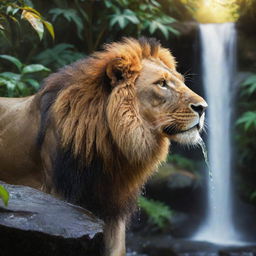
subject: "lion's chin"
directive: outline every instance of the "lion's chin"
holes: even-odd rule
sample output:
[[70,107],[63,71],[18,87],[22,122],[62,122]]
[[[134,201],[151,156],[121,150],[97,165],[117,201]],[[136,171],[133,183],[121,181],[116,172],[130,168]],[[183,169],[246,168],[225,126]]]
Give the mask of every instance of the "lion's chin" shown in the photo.
[[181,144],[190,145],[195,145],[199,143],[201,139],[199,131],[197,127],[195,127],[185,132],[180,133],[170,136],[170,140]]

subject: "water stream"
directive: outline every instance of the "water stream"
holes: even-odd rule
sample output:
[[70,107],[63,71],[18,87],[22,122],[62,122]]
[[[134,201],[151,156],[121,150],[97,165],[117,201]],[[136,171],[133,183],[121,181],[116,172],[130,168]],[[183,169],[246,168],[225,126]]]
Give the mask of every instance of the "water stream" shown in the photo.
[[225,23],[223,24],[204,24],[200,25],[200,36],[202,51],[202,63],[203,81],[206,98],[209,106],[207,116],[209,129],[208,132],[209,164],[208,161],[206,148],[202,140],[201,144],[202,150],[209,168],[208,189],[208,209],[207,218],[204,224],[196,235],[195,239],[208,241],[221,244],[235,243],[238,239],[232,218],[232,205],[231,160],[231,140],[230,136],[231,130],[232,90],[235,67],[236,35],[234,23]]

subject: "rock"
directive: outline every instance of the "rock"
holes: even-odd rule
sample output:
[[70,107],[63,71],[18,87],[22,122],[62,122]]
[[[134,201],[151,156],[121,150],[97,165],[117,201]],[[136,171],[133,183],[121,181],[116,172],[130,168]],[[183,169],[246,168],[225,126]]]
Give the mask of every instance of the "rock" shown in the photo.
[[174,165],[168,164],[166,164],[160,168],[157,174],[154,175],[150,181],[149,180],[148,186],[155,187],[166,187],[166,189],[173,190],[180,189],[193,188],[197,186],[198,182],[197,177],[192,173],[188,171],[182,169],[178,169],[173,166]]
[[185,170],[175,168],[172,164],[167,164],[160,168],[158,173],[153,176],[146,186],[146,195],[151,198],[167,203],[174,211],[189,212],[194,211],[197,207],[198,202],[201,188],[197,176],[190,172]]
[[19,255],[56,256],[60,255],[71,256],[95,256],[99,255],[102,239],[103,222],[95,217],[88,211],[80,207],[67,203],[35,189],[23,186],[18,186],[2,183],[9,192],[10,196],[8,207],[0,206],[0,256]]

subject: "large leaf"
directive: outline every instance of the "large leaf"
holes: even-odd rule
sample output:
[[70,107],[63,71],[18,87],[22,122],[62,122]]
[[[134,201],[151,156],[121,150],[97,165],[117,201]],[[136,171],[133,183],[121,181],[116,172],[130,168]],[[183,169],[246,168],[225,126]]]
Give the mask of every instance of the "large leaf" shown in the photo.
[[36,72],[43,71],[50,71],[50,69],[49,69],[44,66],[40,64],[30,64],[32,65],[28,65],[23,68],[22,72],[23,74]]
[[0,55],[0,58],[5,59],[11,62],[12,63],[21,71],[22,67],[22,63],[16,58],[12,56],[8,55]]
[[50,22],[46,21],[42,20],[44,21],[42,21],[48,31],[54,40],[55,36],[54,29],[52,24]]
[[40,39],[41,40],[43,36],[44,32],[44,26],[41,17],[34,13],[35,12],[26,11],[28,10],[23,10],[22,14],[22,18],[26,19],[31,25],[34,28],[38,35]]
[[9,198],[9,194],[7,190],[1,185],[0,186],[0,196],[6,207],[8,204]]

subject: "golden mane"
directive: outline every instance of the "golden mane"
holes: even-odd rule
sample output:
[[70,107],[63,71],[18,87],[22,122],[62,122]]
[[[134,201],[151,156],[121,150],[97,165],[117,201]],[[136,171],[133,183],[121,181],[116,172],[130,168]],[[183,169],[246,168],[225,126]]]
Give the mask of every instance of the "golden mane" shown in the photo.
[[[151,144],[149,131],[141,128],[141,122],[137,104],[134,93],[134,81],[140,72],[142,60],[152,58],[160,60],[171,69],[175,69],[175,62],[173,57],[167,49],[161,47],[158,42],[151,40],[139,40],[125,38],[122,43],[115,43],[109,44],[104,47],[104,51],[95,53],[85,61],[81,61],[69,68],[67,68],[65,72],[72,76],[71,83],[67,88],[61,90],[53,106],[54,117],[60,130],[61,134],[62,143],[64,147],[71,144],[75,155],[84,155],[87,163],[90,162],[93,156],[93,147],[95,146],[97,151],[103,158],[108,165],[114,153],[110,151],[113,145],[111,139],[114,138],[115,142],[124,155],[131,161],[137,162],[146,161],[148,157],[143,155],[143,151],[150,153]],[[122,71],[123,78],[121,82],[117,81],[111,81],[113,89],[106,87],[106,75],[108,65],[115,60],[117,68]],[[46,83],[52,84],[55,80],[50,77]],[[109,90],[112,90],[111,95]]]
[[[105,46],[103,51],[94,53],[89,57],[64,68],[46,79],[43,87],[36,98],[39,103],[41,115],[41,126],[38,137],[39,144],[43,145],[43,139],[49,126],[58,132],[58,147],[57,158],[54,162],[55,187],[58,193],[64,194],[64,198],[81,197],[82,191],[86,187],[84,182],[90,182],[87,186],[94,190],[101,190],[94,195],[108,195],[109,200],[115,202],[115,208],[107,209],[102,198],[97,199],[100,205],[91,207],[86,204],[80,203],[79,198],[74,201],[95,212],[103,207],[106,211],[103,217],[110,215],[121,215],[130,211],[135,205],[137,195],[141,187],[161,162],[165,160],[168,152],[169,141],[166,137],[158,135],[144,124],[140,115],[135,90],[135,81],[141,71],[143,58],[162,62],[175,72],[175,61],[169,50],[161,47],[157,40],[143,39],[138,40],[126,38],[122,42],[109,44]],[[70,196],[70,190],[66,191],[67,187],[73,187],[72,191],[78,195]],[[97,181],[85,177],[89,172]],[[79,175],[84,175],[83,179]],[[95,189],[93,184],[97,184]]]

